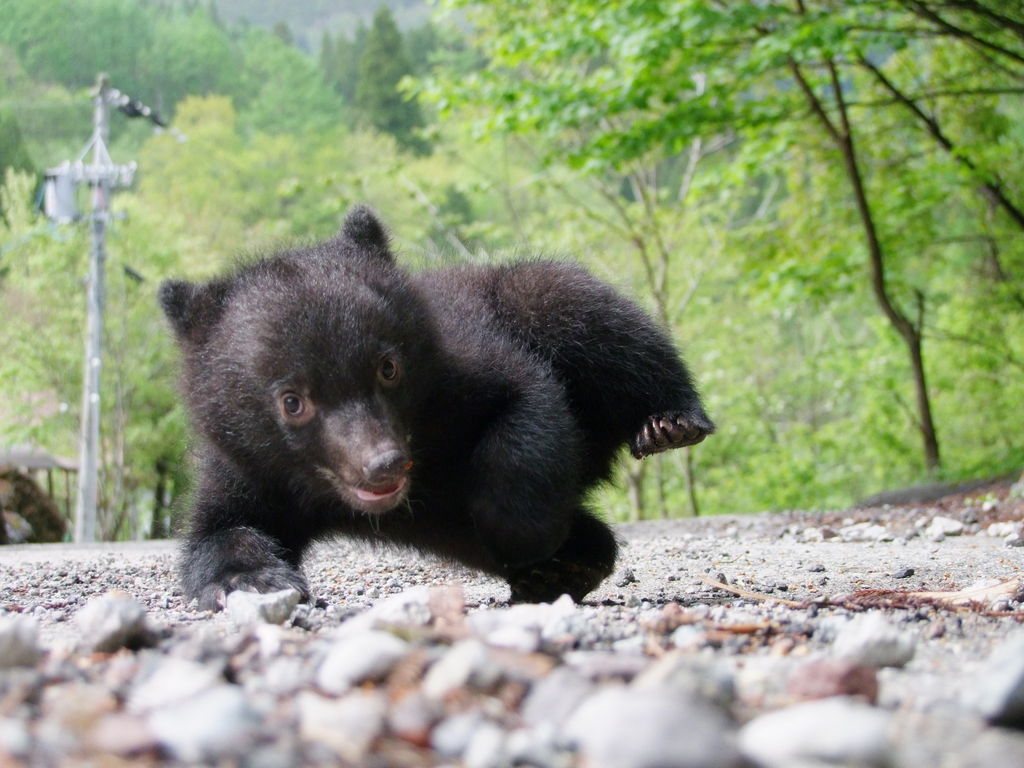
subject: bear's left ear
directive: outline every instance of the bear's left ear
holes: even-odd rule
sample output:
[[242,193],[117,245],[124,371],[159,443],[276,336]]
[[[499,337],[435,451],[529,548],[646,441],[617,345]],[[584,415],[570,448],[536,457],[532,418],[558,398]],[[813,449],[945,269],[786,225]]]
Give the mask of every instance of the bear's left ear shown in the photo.
[[388,258],[392,258],[389,249],[389,237],[384,227],[369,206],[359,205],[352,208],[347,215],[341,230],[342,238],[361,248],[375,252]]
[[174,331],[180,341],[200,342],[221,314],[227,289],[225,283],[197,284],[179,280],[169,280],[162,283],[158,292],[158,300]]

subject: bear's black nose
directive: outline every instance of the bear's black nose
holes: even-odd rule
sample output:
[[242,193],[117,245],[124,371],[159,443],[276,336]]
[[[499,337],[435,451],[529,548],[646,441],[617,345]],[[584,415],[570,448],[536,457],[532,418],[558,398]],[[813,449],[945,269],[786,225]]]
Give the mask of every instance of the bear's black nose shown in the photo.
[[375,455],[363,468],[363,475],[367,482],[373,484],[379,484],[391,481],[405,474],[408,460],[404,453],[398,450],[388,450]]

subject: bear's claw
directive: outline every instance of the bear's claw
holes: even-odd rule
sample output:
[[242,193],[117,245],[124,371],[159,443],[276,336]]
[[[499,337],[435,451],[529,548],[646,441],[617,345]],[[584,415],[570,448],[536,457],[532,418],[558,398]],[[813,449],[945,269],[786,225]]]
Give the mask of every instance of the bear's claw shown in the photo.
[[309,602],[311,597],[308,584],[302,574],[288,566],[270,567],[257,570],[237,573],[227,576],[223,580],[211,583],[202,589],[198,597],[198,606],[200,610],[219,611],[226,607],[227,593],[234,591],[244,591],[266,593],[292,588],[300,593],[302,602]]
[[641,429],[634,438],[630,446],[632,455],[638,459],[657,453],[676,448],[698,444],[714,431],[714,426],[705,418],[698,415],[674,411],[649,416]]

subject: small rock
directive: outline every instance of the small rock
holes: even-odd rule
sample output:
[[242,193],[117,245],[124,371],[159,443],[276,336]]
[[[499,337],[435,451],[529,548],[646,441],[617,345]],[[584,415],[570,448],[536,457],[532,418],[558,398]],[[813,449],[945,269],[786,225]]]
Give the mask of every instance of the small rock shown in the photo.
[[824,533],[821,528],[815,527],[809,527],[802,530],[799,535],[799,539],[803,542],[808,543],[823,542],[825,539]]
[[337,695],[366,680],[379,679],[387,674],[398,660],[409,651],[409,644],[389,632],[371,630],[336,640],[327,651],[317,673],[316,682],[323,691]]
[[625,568],[623,571],[619,579],[615,580],[615,586],[619,588],[623,588],[629,585],[638,583],[639,581],[631,568]]
[[339,637],[381,627],[402,626],[422,627],[429,624],[433,616],[431,606],[431,588],[422,584],[378,601],[370,608],[347,620],[333,631],[333,635]]
[[556,729],[553,724],[545,723],[529,729],[516,729],[507,734],[507,739],[505,744],[506,764],[514,766],[542,766],[546,768],[571,768],[575,763],[570,753],[566,751],[559,752],[556,743]]
[[895,539],[895,535],[883,526],[878,524],[867,522],[863,522],[845,526],[838,531],[839,538],[847,542],[863,542],[874,541],[881,542],[892,541]]
[[297,698],[300,734],[305,739],[325,744],[346,761],[361,765],[371,745],[383,732],[388,701],[383,694],[375,691],[366,692],[360,691],[352,693],[341,699],[329,699],[304,690]]
[[[730,721],[719,708],[667,689],[634,689],[617,686],[606,686],[583,702],[567,722],[562,736],[570,747],[575,745],[588,768],[660,768],[664,766],[677,766],[685,768],[728,768],[743,764],[732,733]],[[681,724],[685,724],[686,738],[681,738]]]
[[242,626],[259,623],[281,624],[288,619],[301,599],[301,594],[295,589],[290,588],[267,593],[260,593],[242,590],[235,590],[227,594],[225,612],[236,625]]
[[879,613],[869,612],[855,617],[840,629],[833,644],[833,651],[838,656],[857,663],[875,667],[901,667],[913,658],[915,651],[915,643],[912,636],[900,630]]
[[491,638],[496,636],[500,642],[504,633],[506,639],[510,638],[513,629],[524,630],[538,635],[544,639],[550,639],[566,633],[566,626],[578,615],[578,608],[568,595],[564,595],[551,603],[523,604],[515,605],[508,608],[473,613],[468,618],[468,623],[471,630],[491,642]]
[[998,538],[1005,538],[1010,536],[1019,535],[1021,528],[1020,522],[996,522],[989,525],[985,530],[986,534],[991,537]]
[[221,684],[185,701],[155,711],[146,720],[147,726],[163,747],[179,760],[192,763],[214,760],[228,754],[244,752],[255,737],[260,720],[248,704],[241,688],[235,685]]
[[637,676],[631,686],[641,690],[671,690],[690,698],[695,698],[710,702],[725,710],[732,706],[736,697],[736,686],[731,668],[724,662],[710,662],[695,658],[692,654],[674,651],[664,655]]
[[16,757],[27,757],[32,750],[32,739],[26,723],[19,720],[3,717],[0,721],[0,753]]
[[134,649],[153,644],[156,637],[146,622],[146,612],[143,605],[125,593],[112,593],[91,600],[75,614],[75,621],[81,633],[80,641],[83,647],[90,651],[112,653],[123,647]]
[[496,724],[485,721],[476,728],[472,735],[463,755],[463,763],[466,768],[500,768],[508,763],[502,760],[506,739],[504,730]]
[[814,573],[819,573],[824,572],[827,570],[825,565],[821,563],[814,563],[808,567],[807,571]]
[[1018,631],[997,647],[983,664],[978,672],[966,679],[963,694],[963,701],[967,708],[979,714],[991,723],[1018,728],[1024,728],[1024,631]]
[[141,677],[128,692],[126,708],[129,713],[139,714],[179,704],[189,700],[223,682],[221,670],[218,666],[191,661],[174,657],[160,657],[150,673]]
[[428,746],[431,730],[442,714],[442,708],[436,701],[428,698],[420,692],[416,690],[393,702],[387,713],[387,723],[389,731],[401,738],[419,746]]
[[35,620],[27,617],[14,615],[0,617],[0,670],[13,667],[34,666],[42,653],[38,640],[38,626]]
[[959,520],[943,516],[935,516],[930,522],[925,530],[925,535],[934,538],[941,536],[958,536],[964,533],[964,523]]
[[91,747],[100,751],[124,757],[130,757],[156,749],[159,745],[159,741],[141,718],[120,714],[110,714],[99,721],[88,733],[88,741]]
[[539,680],[530,690],[522,706],[522,717],[526,724],[536,726],[545,723],[550,723],[559,727],[585,698],[593,692],[595,685],[569,667],[561,666]]
[[897,579],[903,579],[908,578],[914,575],[915,569],[911,567],[904,567],[897,570],[892,573],[892,578]]
[[451,690],[471,684],[481,688],[486,688],[495,684],[500,677],[501,671],[491,658],[485,645],[477,639],[467,639],[452,646],[445,655],[430,668],[423,680],[422,690],[428,697],[439,699]]
[[1011,547],[1015,548],[1024,547],[1024,537],[1017,535],[1010,535],[1005,540],[1005,544],[1007,547]]
[[756,763],[771,768],[788,768],[803,762],[879,767],[890,765],[890,748],[887,735],[889,715],[853,699],[836,697],[797,705],[758,716],[739,731],[739,745],[745,755]]
[[862,696],[869,703],[873,704],[877,703],[879,687],[876,668],[841,659],[820,659],[803,665],[795,670],[789,680],[787,692],[796,699],[820,699],[837,696]]
[[539,630],[520,626],[508,626],[498,628],[486,635],[486,640],[489,645],[517,651],[523,653],[529,653],[537,651],[541,646],[541,638]]
[[705,629],[698,625],[682,625],[672,632],[669,639],[671,644],[674,648],[685,649],[693,649],[700,648],[707,644],[707,633]]
[[485,721],[484,716],[476,711],[469,711],[448,717],[435,727],[430,738],[430,746],[443,758],[456,758],[461,757],[468,747],[475,732]]

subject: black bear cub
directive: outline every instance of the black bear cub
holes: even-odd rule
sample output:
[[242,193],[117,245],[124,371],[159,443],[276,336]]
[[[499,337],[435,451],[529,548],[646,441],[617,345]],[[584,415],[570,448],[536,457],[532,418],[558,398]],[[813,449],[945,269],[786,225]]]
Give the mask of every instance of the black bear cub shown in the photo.
[[421,549],[507,579],[513,601],[548,601],[566,592],[579,601],[613,571],[617,547],[612,531],[585,507],[587,491],[609,476],[615,454],[627,444],[635,458],[699,442],[715,430],[670,339],[639,307],[573,264],[533,260],[498,266],[465,266],[413,274],[396,265],[385,230],[367,207],[353,208],[337,238],[316,246],[285,251],[203,285],[171,280],[160,286],[160,301],[181,347],[183,391],[201,444],[191,523],[179,563],[185,594],[216,610],[230,590],[269,591],[291,587],[310,597],[299,563],[311,542],[337,533]]

